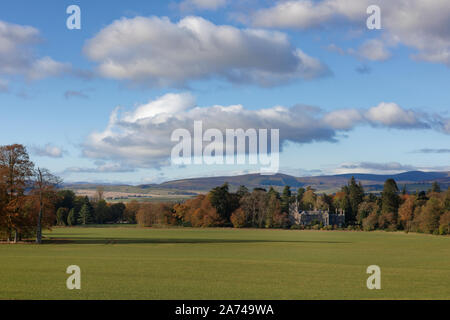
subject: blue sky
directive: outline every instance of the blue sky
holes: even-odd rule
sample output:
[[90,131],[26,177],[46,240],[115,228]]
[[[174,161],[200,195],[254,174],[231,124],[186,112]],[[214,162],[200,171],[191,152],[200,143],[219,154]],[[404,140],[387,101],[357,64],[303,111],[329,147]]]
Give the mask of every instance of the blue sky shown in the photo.
[[[280,171],[300,176],[352,172],[395,173],[410,170],[449,170],[450,136],[450,30],[449,25],[450,4],[444,0],[428,5],[426,1],[410,0],[409,7],[383,0],[369,2],[380,5],[382,30],[368,30],[366,25],[365,1],[358,1],[342,9],[341,0],[303,1],[210,0],[160,1],[76,1],[46,0],[35,2],[17,0],[0,2],[0,104],[3,115],[0,119],[0,144],[22,143],[28,147],[34,162],[62,176],[65,181],[92,181],[138,183],[155,182],[188,177],[234,174],[256,171],[253,166],[193,166],[179,167],[168,165],[171,123],[189,125],[196,115],[195,106],[203,108],[201,119],[210,128],[219,123],[232,128],[235,123],[247,128],[259,127],[279,128],[283,150],[280,157]],[[75,3],[81,8],[81,30],[68,30],[66,8]],[[149,112],[159,103],[178,114],[165,115],[163,123],[152,118],[148,124],[139,110]],[[222,118],[230,106],[241,105],[235,118]],[[306,106],[313,109],[310,121],[304,121]],[[110,116],[118,105],[118,121],[110,122]],[[266,117],[261,110],[272,110],[275,115]],[[117,33],[122,33],[122,40],[117,40]],[[304,54],[298,58],[298,49]]]

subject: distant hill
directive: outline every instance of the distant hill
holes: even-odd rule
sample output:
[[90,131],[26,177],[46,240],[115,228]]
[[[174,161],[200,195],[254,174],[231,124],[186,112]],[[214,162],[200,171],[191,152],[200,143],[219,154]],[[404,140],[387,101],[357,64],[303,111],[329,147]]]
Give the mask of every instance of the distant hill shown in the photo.
[[428,189],[433,181],[437,181],[441,186],[441,188],[445,189],[450,186],[450,172],[433,172],[411,171],[398,174],[388,175],[366,174],[346,174],[322,176],[300,177],[296,177],[284,174],[278,174],[271,176],[265,176],[257,174],[251,174],[236,176],[226,176],[185,179],[165,182],[160,184],[142,185],[138,187],[145,189],[157,188],[162,189],[172,189],[182,191],[207,191],[228,181],[230,186],[233,190],[237,189],[240,185],[245,185],[249,190],[257,187],[264,188],[268,188],[272,186],[278,189],[288,185],[294,188],[310,186],[320,191],[329,192],[334,192],[347,183],[352,176],[357,180],[361,182],[367,191],[376,191],[381,190],[384,183],[387,179],[392,178],[396,181],[400,188],[405,184],[408,190],[424,190]]

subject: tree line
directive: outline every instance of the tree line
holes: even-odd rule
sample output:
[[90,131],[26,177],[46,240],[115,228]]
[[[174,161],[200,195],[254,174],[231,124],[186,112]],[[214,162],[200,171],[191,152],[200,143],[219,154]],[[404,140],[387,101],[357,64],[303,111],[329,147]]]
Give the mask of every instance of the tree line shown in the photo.
[[0,239],[15,243],[22,240],[35,238],[37,243],[42,243],[42,230],[57,225],[63,226],[84,225],[94,223],[111,223],[124,222],[135,223],[135,215],[129,213],[123,203],[109,204],[102,198],[100,189],[97,196],[90,200],[88,197],[76,196],[72,190],[60,190],[62,180],[44,168],[36,167],[30,159],[25,146],[18,144],[11,145],[0,146]]
[[41,244],[42,238],[42,229],[50,226],[54,223],[51,214],[56,194],[56,186],[60,183],[60,179],[50,173],[47,169],[36,167],[30,159],[25,147],[18,144],[12,145],[0,146],[0,238],[15,242],[31,236],[36,236],[36,242]]
[[236,192],[230,192],[228,183],[213,189],[208,193],[175,205],[165,204],[138,204],[136,219],[137,223],[143,226],[164,225],[176,225],[196,227],[279,228],[295,228],[334,229],[338,226],[323,226],[318,222],[310,226],[296,226],[290,215],[290,206],[296,202],[298,210],[323,210],[331,213],[345,212],[346,229],[367,231],[378,230],[403,230],[407,232],[419,232],[445,235],[450,233],[450,188],[443,193],[440,189],[439,184],[435,182],[430,190],[407,194],[405,187],[401,192],[393,179],[388,179],[384,184],[381,194],[365,193],[363,186],[352,177],[347,184],[334,194],[318,193],[312,187],[300,188],[294,194],[289,186],[285,186],[281,194],[272,187],[268,190],[261,188],[256,188],[250,192],[245,186],[241,186]]
[[61,179],[52,174],[47,169],[36,167],[31,161],[24,146],[16,145],[0,146],[0,239],[14,242],[35,237],[37,243],[41,243],[43,229],[55,226],[67,226],[114,223],[135,223],[145,227],[160,225],[166,226],[215,227],[255,228],[297,228],[332,229],[338,226],[324,226],[319,223],[308,226],[297,226],[290,215],[290,209],[293,203],[298,210],[325,210],[331,213],[345,212],[346,228],[369,231],[374,230],[399,230],[437,234],[450,234],[450,188],[442,192],[438,183],[433,183],[432,188],[426,192],[407,193],[405,187],[401,192],[393,179],[386,180],[380,195],[365,192],[363,186],[352,177],[347,184],[334,194],[319,193],[311,187],[299,188],[294,192],[286,185],[281,193],[271,187],[267,190],[263,188],[256,188],[251,191],[244,186],[239,187],[236,192],[231,192],[228,184],[214,188],[206,194],[200,195],[180,203],[152,203],[132,201],[128,203],[107,203],[103,198],[103,191],[100,187],[94,197],[78,196],[71,190],[60,190]]

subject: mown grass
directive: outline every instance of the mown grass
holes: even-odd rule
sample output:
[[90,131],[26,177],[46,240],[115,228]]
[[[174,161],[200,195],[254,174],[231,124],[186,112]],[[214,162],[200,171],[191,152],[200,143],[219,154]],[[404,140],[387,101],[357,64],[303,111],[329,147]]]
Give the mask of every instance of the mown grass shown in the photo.
[[[450,238],[430,235],[378,232],[306,231],[286,230],[206,229],[174,228],[170,229],[142,229],[129,226],[104,228],[57,228],[45,234],[47,242],[39,247],[33,244],[0,245],[0,299],[450,299]],[[67,290],[65,269],[70,265],[81,266],[82,290]],[[370,265],[381,266],[381,290],[368,290],[366,286],[366,268]]]

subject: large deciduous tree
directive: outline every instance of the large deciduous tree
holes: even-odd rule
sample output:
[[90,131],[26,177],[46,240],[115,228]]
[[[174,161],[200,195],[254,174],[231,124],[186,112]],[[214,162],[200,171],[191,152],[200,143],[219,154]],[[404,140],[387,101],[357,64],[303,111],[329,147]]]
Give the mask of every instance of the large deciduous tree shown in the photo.
[[[43,220],[44,214],[46,209],[54,211],[53,203],[55,203],[57,198],[56,186],[61,183],[61,179],[58,177],[50,173],[50,171],[44,168],[37,168],[34,172],[34,177],[33,189],[32,193],[38,201],[38,215],[37,219],[36,240],[36,244],[41,244],[42,240],[42,234]],[[52,221],[44,221],[46,226],[52,225]]]
[[24,210],[21,210],[25,203],[25,192],[30,183],[30,180],[33,174],[33,170],[34,164],[30,161],[29,156],[24,146],[19,144],[0,146],[0,187],[2,194],[1,198],[3,199],[2,211],[0,221],[9,241],[11,238],[11,233],[14,232],[14,242],[20,239],[23,226],[29,224],[28,215],[24,215]]

